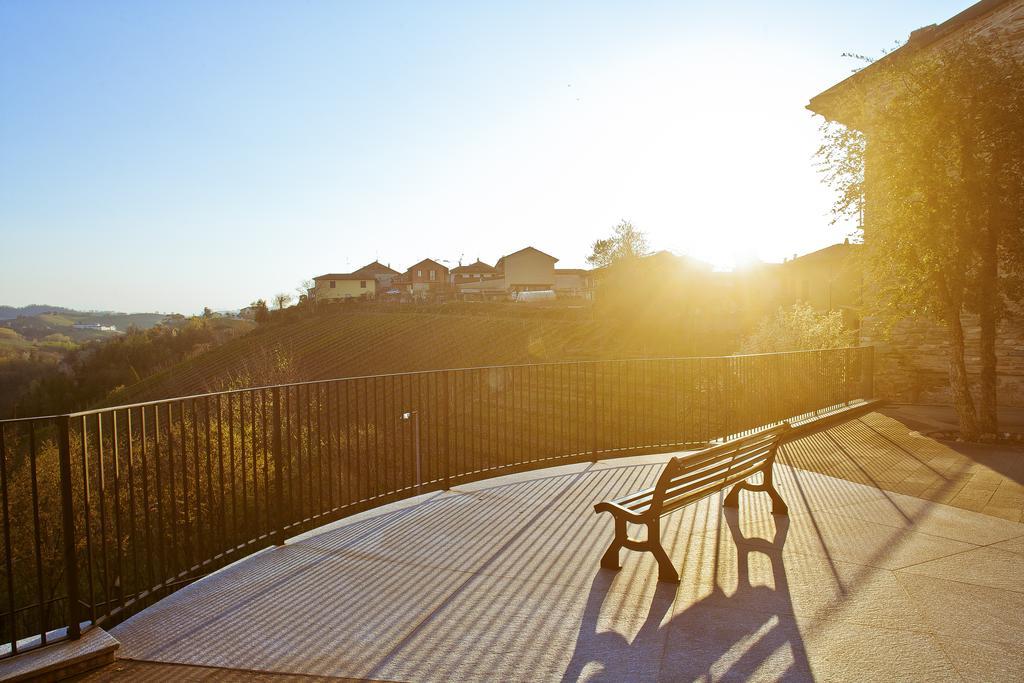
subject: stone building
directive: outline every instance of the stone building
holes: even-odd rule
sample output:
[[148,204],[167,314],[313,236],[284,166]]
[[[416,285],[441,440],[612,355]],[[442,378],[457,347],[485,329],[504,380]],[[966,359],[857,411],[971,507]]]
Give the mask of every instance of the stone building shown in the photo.
[[[825,118],[865,132],[868,140],[865,162],[865,178],[871,179],[873,160],[886,153],[884,146],[871,146],[871,135],[859,113],[890,97],[890,92],[878,77],[881,62],[906,59],[972,35],[995,35],[1020,54],[1024,53],[1024,0],[982,0],[941,24],[924,27],[913,32],[905,45],[812,98],[807,108]],[[949,344],[945,330],[932,321],[915,319],[902,320],[887,330],[880,320],[867,316],[861,322],[861,338],[863,343],[876,345],[876,393],[896,401],[931,403],[949,403]],[[1018,314],[999,326],[996,344],[999,404],[1009,406],[1024,406],[1024,324]],[[978,317],[964,314],[962,318],[965,336],[965,354],[970,383],[976,388],[980,362]],[[869,182],[865,209],[866,241],[870,240],[872,201]],[[869,287],[865,294],[867,309],[871,309]]]

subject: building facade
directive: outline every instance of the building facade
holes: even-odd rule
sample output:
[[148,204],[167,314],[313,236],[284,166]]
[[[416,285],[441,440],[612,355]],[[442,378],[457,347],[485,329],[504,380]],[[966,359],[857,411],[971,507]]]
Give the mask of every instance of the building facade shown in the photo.
[[377,291],[377,282],[372,275],[352,273],[329,273],[314,278],[314,286],[311,291],[313,299],[318,302],[357,299],[375,299]]

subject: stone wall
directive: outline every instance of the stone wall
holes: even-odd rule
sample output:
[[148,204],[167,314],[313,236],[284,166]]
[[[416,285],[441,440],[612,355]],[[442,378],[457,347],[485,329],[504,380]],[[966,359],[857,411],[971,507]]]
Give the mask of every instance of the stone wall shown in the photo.
[[[893,326],[887,338],[881,324],[872,318],[864,318],[861,329],[861,343],[875,346],[875,396],[903,403],[951,404],[948,368],[949,346],[944,328],[936,323],[924,320],[906,319]],[[1017,317],[1001,325],[997,337],[998,401],[1001,406],[1024,407],[1024,321]],[[977,383],[980,366],[979,347],[980,330],[977,315],[963,315],[966,344],[966,360],[973,391],[977,396]]]

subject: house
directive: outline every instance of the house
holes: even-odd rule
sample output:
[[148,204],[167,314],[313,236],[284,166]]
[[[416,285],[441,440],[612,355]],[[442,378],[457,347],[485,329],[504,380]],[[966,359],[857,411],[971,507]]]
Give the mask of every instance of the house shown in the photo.
[[450,276],[448,268],[434,260],[429,258],[421,261],[408,268],[403,274],[392,279],[391,286],[417,298],[429,298],[445,294],[449,286]]
[[460,265],[452,269],[450,273],[451,284],[455,286],[472,282],[478,282],[484,280],[490,280],[499,278],[500,274],[496,268],[478,259],[473,263],[468,265]]
[[393,269],[389,266],[382,264],[376,260],[352,272],[355,275],[367,275],[373,278],[377,283],[376,287],[378,292],[383,292],[391,287],[393,279],[400,275],[399,271]]
[[501,257],[496,264],[496,268],[501,274],[505,290],[511,292],[547,290],[553,289],[555,285],[555,272],[554,265],[558,259],[531,246]]
[[377,289],[377,281],[372,274],[363,274],[356,273],[329,273],[314,278],[314,286],[310,291],[311,298],[319,302],[339,300],[366,299],[372,299],[376,297]]
[[555,282],[554,289],[559,297],[565,297],[591,299],[594,287],[594,276],[592,272],[584,269],[554,269]]
[[487,299],[506,299],[521,291],[530,291],[553,290],[556,282],[554,265],[558,259],[532,247],[527,247],[500,258],[494,268],[494,273],[488,277],[468,278],[463,283],[461,277],[456,283],[458,295],[464,299],[482,298]]
[[858,314],[861,304],[863,281],[862,273],[857,261],[857,253],[863,247],[848,240],[786,261],[777,273],[781,281],[780,298],[788,305],[803,301],[819,311],[842,311],[847,327],[856,328]]

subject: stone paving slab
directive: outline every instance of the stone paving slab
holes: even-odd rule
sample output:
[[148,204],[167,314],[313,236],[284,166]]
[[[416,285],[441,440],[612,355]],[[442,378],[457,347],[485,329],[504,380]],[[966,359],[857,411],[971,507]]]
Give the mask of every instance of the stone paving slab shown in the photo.
[[806,461],[838,467],[850,479],[779,465],[776,480],[792,514],[773,517],[765,495],[743,492],[739,511],[724,511],[717,495],[664,518],[662,540],[683,578],[681,585],[658,584],[656,563],[647,555],[624,551],[619,572],[599,569],[598,561],[613,533],[610,517],[593,513],[593,503],[654,482],[666,455],[561,467],[476,483],[360,515],[263,552],[193,584],[114,628],[124,658],[172,664],[267,674],[413,681],[701,680],[1021,680],[1019,644],[1024,636],[1024,525],[880,489],[847,454],[864,440],[874,467],[908,458],[901,471],[953,471],[934,466],[947,455],[931,444],[919,451],[920,461],[876,431],[897,429],[872,413],[860,425],[813,435],[786,447]]

